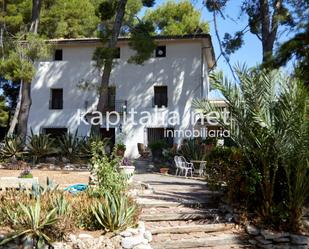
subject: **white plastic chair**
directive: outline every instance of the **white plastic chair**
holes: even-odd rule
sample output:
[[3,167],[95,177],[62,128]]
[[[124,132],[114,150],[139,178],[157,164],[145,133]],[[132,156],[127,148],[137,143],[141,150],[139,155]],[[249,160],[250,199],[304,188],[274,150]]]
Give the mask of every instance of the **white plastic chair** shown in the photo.
[[180,157],[179,156],[175,156],[174,159],[175,164],[176,168],[176,176],[177,176],[179,172],[179,176],[180,175],[183,173],[184,169],[183,163]]
[[193,174],[194,167],[193,169],[193,163],[191,163],[187,162],[185,158],[182,156],[175,156],[174,159],[176,167],[176,176],[177,176],[179,172],[179,176],[183,174],[186,178],[188,174],[189,171],[190,173],[192,178]]
[[182,159],[183,165],[182,163],[185,172],[185,176],[186,178],[189,171],[190,171],[191,176],[192,178],[194,169],[193,163],[189,162],[187,162],[185,158],[182,156],[180,156],[181,161]]

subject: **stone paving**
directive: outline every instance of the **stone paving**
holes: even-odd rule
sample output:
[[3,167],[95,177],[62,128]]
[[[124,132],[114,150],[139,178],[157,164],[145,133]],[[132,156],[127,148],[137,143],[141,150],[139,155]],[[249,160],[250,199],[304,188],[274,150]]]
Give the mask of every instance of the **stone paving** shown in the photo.
[[207,183],[204,181],[191,178],[178,177],[170,175],[165,175],[154,173],[152,174],[138,174],[134,176],[134,182],[139,181],[149,185],[154,189],[154,193],[144,198],[161,200],[175,202],[197,202],[201,203],[205,202],[205,199],[218,195],[219,193],[211,191],[207,188]]
[[[224,224],[225,220],[218,215],[218,203],[220,193],[210,191],[207,187],[207,182],[196,179],[157,174],[156,173],[150,174],[145,174],[138,174],[134,176],[135,182],[142,182],[152,190],[138,196],[137,200],[143,207],[141,219],[145,221],[146,228],[154,233],[151,245],[154,249],[171,249],[188,248],[192,249],[197,248],[212,248],[216,249],[231,248],[254,248],[246,242],[245,234],[243,230],[232,224]],[[212,214],[209,217],[208,213]]]

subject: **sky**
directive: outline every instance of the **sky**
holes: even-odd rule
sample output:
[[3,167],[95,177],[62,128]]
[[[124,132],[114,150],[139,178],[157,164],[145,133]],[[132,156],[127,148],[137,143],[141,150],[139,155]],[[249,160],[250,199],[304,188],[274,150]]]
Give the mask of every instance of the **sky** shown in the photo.
[[[238,63],[242,64],[245,63],[248,67],[254,66],[261,63],[262,59],[262,46],[260,40],[254,35],[249,32],[247,32],[244,37],[244,43],[242,47],[236,52],[230,56],[230,64],[234,65]],[[235,32],[243,29],[247,24],[247,16],[240,13],[240,8],[242,0],[232,0],[228,2],[226,9],[225,8],[224,12],[226,19],[218,17],[217,21],[220,38],[222,40],[225,33],[229,33],[233,36]],[[212,13],[208,12],[207,8],[202,4],[204,0],[191,0],[195,7],[202,12],[202,19],[209,22],[210,30],[210,35],[211,35],[216,57],[220,55],[220,50],[218,41],[215,32],[213,22],[213,18]],[[221,56],[217,63],[217,69],[223,71],[226,76],[232,79],[232,74],[226,61]],[[220,94],[216,91],[211,91],[209,98],[214,99],[221,98]],[[167,0],[156,0],[156,4],[154,8],[160,5]]]

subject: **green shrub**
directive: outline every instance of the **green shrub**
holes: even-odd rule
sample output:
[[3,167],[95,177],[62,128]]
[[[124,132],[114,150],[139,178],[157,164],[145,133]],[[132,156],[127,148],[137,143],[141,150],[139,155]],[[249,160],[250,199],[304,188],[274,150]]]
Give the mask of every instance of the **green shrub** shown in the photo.
[[167,143],[163,140],[160,140],[150,143],[148,147],[152,150],[150,151],[161,150],[162,150],[168,147]]
[[110,143],[110,139],[108,138],[103,138],[103,139],[99,136],[92,135],[89,137],[85,137],[81,140],[80,141],[80,156],[86,158],[91,158],[93,154],[92,145],[93,144],[100,143],[98,142],[102,141],[104,146],[107,146],[108,143]]
[[98,141],[92,143],[92,157],[91,161],[92,165],[92,172],[97,176],[98,186],[102,192],[123,192],[126,190],[127,186],[126,180],[124,176],[118,171],[118,167],[122,159],[113,155],[110,156],[106,154],[105,149],[105,145],[106,145],[104,141]]
[[93,230],[97,230],[99,226],[93,213],[91,207],[94,206],[96,200],[97,200],[101,197],[97,196],[96,197],[91,194],[89,190],[86,192],[81,193],[76,196],[72,197],[71,204],[72,202],[72,208],[71,210],[73,219],[75,226],[82,229]]
[[54,141],[50,136],[49,134],[34,134],[32,130],[31,129],[31,134],[28,138],[27,148],[28,148],[29,155],[32,156],[34,165],[38,160],[54,153],[53,143]]
[[103,201],[96,201],[95,205],[92,207],[92,211],[95,216],[97,221],[104,230],[114,232],[114,231],[123,230],[130,226],[133,226],[136,222],[138,211],[137,205],[128,197],[120,193],[110,193],[106,192],[108,193],[104,193],[104,197]]
[[209,153],[207,159],[206,172],[207,170],[207,181],[210,187],[211,188],[217,190],[222,188],[226,191],[227,197],[230,203],[235,204],[254,207],[256,205],[256,201],[254,198],[257,192],[257,186],[260,179],[259,174],[249,167],[247,161],[243,156],[241,151],[239,148],[231,147],[214,147]]

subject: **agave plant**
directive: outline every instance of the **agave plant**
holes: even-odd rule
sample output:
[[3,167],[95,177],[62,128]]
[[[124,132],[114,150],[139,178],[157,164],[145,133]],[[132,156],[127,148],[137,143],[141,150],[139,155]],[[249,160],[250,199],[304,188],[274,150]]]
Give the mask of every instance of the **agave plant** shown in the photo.
[[309,164],[308,141],[308,93],[304,87],[293,79],[281,74],[277,71],[271,71],[256,69],[250,69],[238,66],[234,69],[240,82],[231,82],[220,73],[210,75],[213,87],[220,90],[226,100],[231,116],[230,124],[226,122],[221,109],[208,101],[200,100],[195,102],[195,106],[203,112],[207,113],[215,111],[222,116],[217,120],[223,128],[230,130],[231,137],[248,160],[252,169],[256,170],[260,176],[259,185],[261,193],[260,213],[265,221],[271,221],[275,207],[274,199],[275,193],[275,184],[279,166],[283,166],[287,173],[287,179],[289,186],[287,191],[290,195],[288,199],[290,210],[290,223],[299,224],[299,215],[294,214],[301,213],[301,209],[308,191]]
[[102,202],[98,201],[96,203],[92,208],[92,211],[98,222],[106,231],[111,231],[111,232],[119,230],[123,230],[130,226],[134,225],[138,211],[137,205],[130,200],[126,195],[119,193],[110,193],[106,192],[104,195],[104,199]]
[[78,136],[78,132],[77,130],[74,134],[70,133],[70,132],[61,136],[62,137],[58,138],[59,151],[62,156],[67,158],[71,161],[72,161],[76,160],[79,154],[81,146],[81,142]]
[[46,193],[52,192],[57,190],[59,185],[56,184],[53,180],[48,177],[47,176],[46,185],[47,186],[45,186],[38,184],[33,184],[31,189],[28,194],[37,199]]
[[6,239],[1,241],[0,245],[4,245],[13,240],[20,237],[30,239],[33,243],[33,248],[42,248],[46,245],[50,244],[51,240],[47,234],[46,235],[46,230],[52,227],[57,221],[57,208],[55,208],[45,214],[42,213],[41,206],[39,198],[34,205],[26,206],[20,202],[19,207],[21,212],[19,215],[15,215],[15,213],[8,212],[9,219],[11,219],[15,232]]
[[4,140],[4,144],[0,150],[0,153],[1,157],[5,158],[9,158],[13,160],[17,160],[18,158],[22,157],[23,154],[24,144],[23,140],[20,137],[12,135],[13,136],[7,136]]
[[70,209],[71,209],[71,205],[69,201],[67,200],[63,194],[59,195],[57,195],[53,200],[53,206],[57,208],[57,214],[60,216],[64,216],[69,213]]
[[189,139],[191,140],[187,140],[181,147],[180,151],[179,151],[181,155],[185,157],[188,160],[205,160],[206,156],[206,144],[205,144],[201,142],[196,139]]
[[53,139],[49,137],[51,136],[48,134],[34,134],[32,130],[31,129],[31,134],[28,138],[28,141],[27,146],[29,154],[33,157],[33,162],[34,164],[40,159],[53,153],[54,153],[53,144]]

